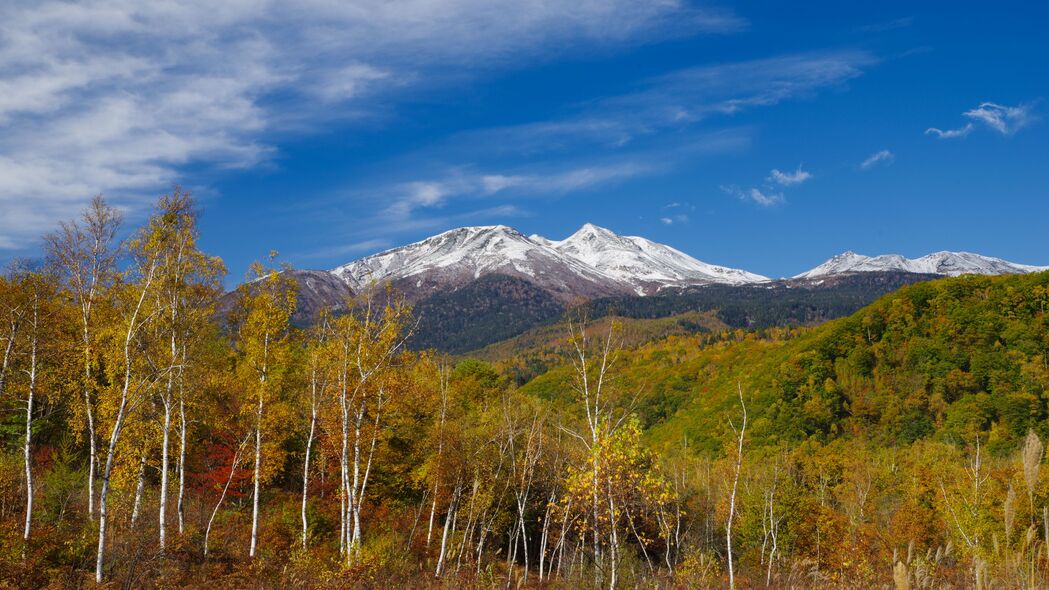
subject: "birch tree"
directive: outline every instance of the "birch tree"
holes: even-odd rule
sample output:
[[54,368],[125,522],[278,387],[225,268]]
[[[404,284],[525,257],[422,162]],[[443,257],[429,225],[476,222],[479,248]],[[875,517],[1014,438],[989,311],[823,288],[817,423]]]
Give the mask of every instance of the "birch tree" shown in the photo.
[[15,274],[13,284],[16,289],[17,307],[24,313],[23,328],[20,335],[21,342],[15,344],[15,352],[20,357],[19,368],[24,380],[19,389],[25,394],[20,401],[25,405],[24,434],[22,444],[26,495],[23,534],[23,541],[28,542],[32,529],[35,485],[33,463],[33,441],[34,421],[41,395],[40,389],[45,359],[47,355],[45,349],[50,344],[52,348],[57,337],[50,322],[54,313],[54,282],[46,268],[34,271],[22,266]]
[[737,489],[742,465],[744,439],[747,423],[747,412],[741,385],[737,384],[739,398],[742,414],[741,425],[738,430],[733,429],[737,436],[736,462],[729,500],[729,510],[725,528],[726,534],[727,561],[729,577],[729,587],[735,589],[735,574],[733,558],[732,532],[736,506]]
[[[79,312],[80,330],[80,352],[83,364],[81,393],[89,450],[87,485],[88,500],[87,507],[89,518],[94,519],[95,484],[98,461],[95,415],[96,361],[95,341],[96,337],[97,307],[115,277],[115,263],[119,250],[115,242],[122,218],[119,212],[105,202],[101,195],[96,195],[78,219],[61,223],[57,231],[44,237],[48,255],[59,270],[61,279],[69,297]],[[0,375],[0,389],[2,389],[2,375]]]
[[200,324],[207,321],[211,313],[211,301],[221,292],[219,282],[224,273],[224,266],[220,260],[206,256],[197,247],[196,214],[191,194],[176,186],[172,193],[161,197],[158,206],[158,214],[151,219],[147,232],[150,239],[142,243],[143,250],[158,260],[154,307],[159,311],[157,321],[157,343],[164,351],[156,356],[164,359],[165,384],[156,391],[160,406],[161,454],[158,520],[159,548],[163,552],[166,546],[170,464],[171,432],[176,408],[180,418],[179,471],[179,530],[182,530],[182,505],[186,436],[184,382],[190,338],[202,332]]
[[154,237],[141,231],[130,243],[131,263],[121,280],[113,287],[116,312],[112,326],[114,345],[107,363],[113,370],[108,388],[102,392],[104,399],[100,400],[111,424],[98,504],[98,541],[95,573],[96,583],[103,581],[107,523],[108,496],[119,444],[125,423],[147,397],[158,376],[153,362],[147,362],[148,347],[143,337],[146,327],[152,324],[159,310],[152,308],[150,304],[160,262],[158,255],[159,249],[143,247]]
[[324,363],[325,357],[323,350],[330,330],[329,317],[325,312],[319,319],[318,323],[309,331],[305,347],[308,377],[309,425],[303,464],[303,477],[301,507],[300,514],[302,526],[301,544],[303,550],[307,548],[309,525],[307,512],[311,463],[311,456],[318,427],[318,421],[323,402],[326,398],[328,385],[327,368]]
[[383,381],[386,372],[403,349],[410,332],[406,325],[411,311],[402,299],[391,300],[380,310],[375,308],[373,299],[369,297],[362,302],[348,305],[350,312],[333,321],[332,351],[336,372],[336,387],[341,429],[340,468],[342,499],[340,533],[340,549],[349,565],[361,543],[361,507],[365,500],[372,464],[382,425],[382,414],[392,392]]
[[[581,315],[568,315],[568,345],[573,373],[573,388],[576,399],[583,405],[586,431],[581,434],[568,429],[586,448],[589,459],[589,480],[588,484],[589,512],[587,520],[596,575],[603,571],[611,589],[617,584],[618,564],[616,552],[618,537],[615,520],[603,520],[602,515],[611,507],[612,498],[603,493],[608,489],[602,478],[602,448],[607,438],[612,436],[629,414],[617,405],[619,401],[610,389],[610,383],[621,346],[618,334],[618,326],[614,323],[595,337],[585,312]],[[602,546],[609,549],[607,563],[602,554]]]
[[[263,472],[263,442],[267,402],[279,392],[288,352],[290,319],[296,305],[296,285],[284,268],[284,272],[256,263],[252,266],[249,282],[242,287],[239,304],[236,343],[241,358],[239,367],[252,389],[255,402],[253,411],[254,449],[252,524],[249,557],[255,558],[257,549],[260,499],[262,479],[270,474]],[[271,261],[277,257],[273,251],[270,256]]]

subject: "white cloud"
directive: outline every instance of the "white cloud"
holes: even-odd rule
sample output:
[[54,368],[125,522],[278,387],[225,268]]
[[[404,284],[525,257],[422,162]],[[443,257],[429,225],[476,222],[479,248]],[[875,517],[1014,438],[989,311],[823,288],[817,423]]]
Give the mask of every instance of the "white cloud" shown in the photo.
[[681,224],[687,223],[689,219],[688,215],[684,214],[676,214],[678,215],[660,217],[660,222],[666,225],[672,225],[676,223]]
[[483,190],[487,194],[493,194],[521,184],[526,181],[526,177],[510,175],[495,174],[491,175],[485,175],[480,178]]
[[782,192],[763,191],[757,188],[743,189],[733,185],[731,186],[722,186],[721,189],[725,192],[741,200],[752,202],[764,207],[769,207],[780,204],[785,203],[785,198]]
[[959,128],[944,130],[933,127],[928,128],[925,133],[936,136],[941,139],[948,139],[963,138],[969,135],[975,128],[974,122],[983,125],[990,129],[1003,135],[1012,135],[1022,128],[1027,126],[1036,120],[1031,104],[1024,104],[1014,107],[1006,106],[990,102],[985,102],[976,107],[961,114],[972,121]]
[[326,248],[299,255],[299,257],[306,259],[325,258],[363,253],[389,248],[392,244],[389,239],[383,238],[374,238],[330,248]]
[[1008,135],[1012,134],[1031,123],[1033,119],[1030,105],[1022,105],[1011,107],[1000,105],[990,102],[983,102],[977,108],[966,111],[963,115],[969,118],[982,123],[1001,134]]
[[768,180],[784,186],[790,186],[800,184],[812,178],[812,174],[803,170],[800,166],[793,172],[782,172],[777,169],[773,169]]
[[618,161],[567,168],[533,171],[526,174],[477,173],[457,168],[450,169],[437,178],[396,183],[386,186],[373,187],[364,191],[389,203],[375,221],[385,223],[393,219],[402,223],[412,219],[417,211],[441,208],[450,200],[465,200],[489,198],[498,193],[508,193],[517,197],[558,196],[620,181],[655,171],[656,167],[640,162]]
[[177,179],[181,167],[192,164],[241,167],[257,165],[273,154],[274,134],[307,131],[333,118],[366,115],[383,109],[391,94],[561,54],[569,46],[575,52],[697,32],[728,32],[746,28],[746,22],[730,13],[673,2],[617,1],[562,3],[539,0],[410,0],[302,1],[288,4],[271,0],[171,0],[45,1],[11,0],[0,4],[0,129],[0,248],[26,243],[98,191],[135,210],[140,202],[132,196],[161,190]]
[[895,160],[895,155],[890,150],[884,149],[871,155],[860,164],[860,168],[864,170],[869,169],[880,164],[889,164]]
[[973,129],[973,125],[969,123],[962,127],[954,129],[942,130],[938,128],[931,127],[926,130],[924,134],[931,135],[935,135],[941,139],[948,139],[966,137]]

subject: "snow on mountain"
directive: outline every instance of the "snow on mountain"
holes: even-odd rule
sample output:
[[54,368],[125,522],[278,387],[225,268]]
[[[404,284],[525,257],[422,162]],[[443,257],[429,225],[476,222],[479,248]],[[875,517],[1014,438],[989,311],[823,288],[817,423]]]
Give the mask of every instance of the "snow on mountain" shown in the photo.
[[586,265],[619,282],[630,285],[638,294],[649,294],[664,287],[715,283],[736,284],[767,282],[768,278],[741,270],[708,264],[695,259],[671,247],[639,237],[617,235],[613,231],[587,223],[566,239],[557,242],[536,237],[551,248]]
[[499,273],[526,279],[565,298],[635,293],[650,294],[664,287],[715,283],[734,284],[761,282],[769,279],[745,271],[712,265],[697,260],[675,249],[643,238],[620,236],[609,230],[588,224],[564,240],[555,241],[536,235],[526,237],[515,229],[504,226],[465,227],[451,230],[415,243],[369,256],[334,269],[332,273],[357,292],[368,285],[389,281],[401,289],[419,295],[441,289],[454,288],[485,275]]
[[849,251],[833,257],[815,268],[795,276],[794,278],[809,278],[839,274],[861,272],[895,271],[952,276],[967,274],[983,274],[987,275],[1016,274],[1049,270],[1049,267],[1043,267],[1013,263],[997,258],[965,252],[954,252],[942,251],[914,259],[909,259],[897,254],[884,255],[869,257]]
[[357,291],[371,284],[390,281],[403,290],[422,293],[459,286],[484,275],[499,273],[526,279],[565,297],[610,294],[622,291],[622,286],[593,269],[525,236],[513,228],[499,225],[457,228],[409,245],[385,251],[336,268],[332,272]]

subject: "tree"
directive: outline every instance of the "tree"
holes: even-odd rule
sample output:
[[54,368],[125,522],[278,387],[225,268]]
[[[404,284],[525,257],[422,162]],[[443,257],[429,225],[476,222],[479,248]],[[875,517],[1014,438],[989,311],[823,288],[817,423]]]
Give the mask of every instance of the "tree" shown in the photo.
[[18,366],[25,379],[19,388],[24,394],[21,400],[25,408],[24,435],[22,443],[26,493],[23,541],[28,542],[32,528],[35,485],[33,463],[33,444],[34,422],[41,396],[41,384],[46,363],[59,361],[55,353],[56,343],[61,340],[57,332],[55,291],[56,287],[53,276],[46,267],[34,270],[24,262],[17,265],[10,284],[13,289],[13,307],[22,317],[15,322],[23,325],[21,332],[13,331],[21,340],[20,344],[15,342],[13,353],[18,355]]
[[301,507],[302,534],[301,539],[302,549],[307,549],[309,523],[307,513],[311,459],[311,453],[317,432],[318,422],[323,402],[326,398],[328,385],[328,372],[324,362],[324,349],[330,329],[330,316],[323,312],[317,323],[308,333],[304,344],[307,361],[308,380],[309,426],[303,464],[303,477]]
[[733,561],[732,529],[736,508],[736,498],[738,485],[742,464],[744,439],[747,423],[747,411],[743,396],[741,384],[737,383],[737,387],[742,415],[741,425],[738,431],[733,427],[738,439],[736,454],[736,462],[729,502],[729,510],[726,523],[726,537],[727,557],[729,576],[729,587],[735,589],[735,573]]
[[158,214],[152,218],[146,231],[148,238],[139,244],[143,255],[157,258],[158,264],[154,296],[154,308],[159,311],[156,323],[156,344],[165,349],[164,353],[157,353],[158,358],[166,355],[167,359],[164,369],[166,384],[156,392],[161,408],[161,480],[158,513],[159,548],[164,552],[166,541],[170,463],[170,443],[173,415],[177,404],[180,418],[179,479],[179,530],[182,530],[186,418],[185,412],[184,381],[190,338],[204,332],[202,325],[210,319],[213,301],[221,291],[220,281],[225,271],[221,260],[207,256],[197,248],[196,214],[191,194],[176,186],[172,193],[161,197],[158,204]]
[[[149,350],[145,328],[153,323],[160,310],[150,306],[163,250],[150,244],[165,237],[167,232],[141,230],[128,244],[131,264],[113,288],[116,312],[111,328],[114,338],[107,365],[115,370],[110,378],[111,385],[103,393],[102,403],[111,423],[106,459],[102,474],[102,485],[99,497],[99,525],[95,575],[97,584],[102,582],[103,575],[107,522],[107,502],[120,439],[126,421],[145,399],[159,377],[154,359],[148,358]],[[150,223],[154,230],[158,230],[158,224]]]
[[[630,413],[618,408],[609,386],[613,370],[618,360],[621,347],[618,325],[614,323],[602,334],[595,339],[589,331],[588,318],[583,310],[578,317],[569,313],[568,320],[570,358],[573,371],[573,388],[577,399],[583,406],[587,431],[585,435],[568,431],[587,447],[590,477],[588,484],[590,512],[588,521],[593,559],[601,570],[603,566],[601,547],[608,546],[607,580],[611,589],[618,583],[618,519],[614,518],[614,499],[605,493],[610,489],[602,478],[603,460],[608,458],[602,451]],[[611,513],[606,512],[606,508],[611,508]]]
[[[253,392],[255,400],[254,417],[254,455],[252,525],[249,556],[255,558],[258,539],[259,506],[262,481],[263,443],[267,401],[279,392],[289,349],[290,318],[296,306],[296,285],[289,275],[290,268],[279,270],[256,263],[251,268],[248,283],[241,287],[235,344],[241,358],[238,366]],[[270,254],[270,261],[276,259],[276,251]]]
[[95,357],[94,345],[97,304],[112,282],[115,275],[115,263],[119,249],[115,245],[116,234],[121,224],[121,214],[107,203],[101,195],[96,195],[81,215],[80,219],[60,223],[58,231],[44,236],[48,255],[59,270],[66,292],[79,311],[83,376],[81,391],[89,449],[88,478],[88,515],[94,519],[95,484],[97,464],[97,437],[95,425],[95,400],[93,394],[97,383],[94,373]]
[[361,543],[361,508],[365,498],[376,447],[380,435],[382,414],[392,390],[384,380],[388,369],[396,360],[411,332],[406,327],[411,310],[402,299],[392,299],[379,311],[370,296],[360,303],[350,302],[346,307],[350,310],[332,322],[331,361],[336,368],[335,380],[341,428],[340,470],[342,495],[340,548],[349,564]]
[[3,314],[2,321],[2,331],[4,353],[0,370],[0,398],[2,398],[5,388],[9,367],[13,357],[15,342],[19,335],[19,331],[25,315],[24,303],[20,295],[20,291],[16,283],[7,279],[8,278],[0,275],[0,314]]

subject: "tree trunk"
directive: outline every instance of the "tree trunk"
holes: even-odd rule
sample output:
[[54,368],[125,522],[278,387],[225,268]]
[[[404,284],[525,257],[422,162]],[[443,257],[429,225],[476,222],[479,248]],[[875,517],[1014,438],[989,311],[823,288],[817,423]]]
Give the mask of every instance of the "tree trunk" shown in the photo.
[[[178,480],[177,514],[179,534],[184,534],[185,509],[184,504],[185,480],[186,444],[187,430],[184,397],[180,392],[179,408],[180,418],[180,444],[178,464]],[[180,391],[182,386],[180,383]]]
[[[88,485],[88,515],[90,520],[94,520],[95,514],[94,502],[95,498],[95,490],[96,468],[98,460],[97,455],[97,447],[93,407],[90,397],[89,387],[85,385],[84,394],[85,411],[88,428],[89,448]],[[90,367],[89,360],[86,373],[86,378],[90,380]]]
[[743,447],[745,430],[747,422],[747,415],[742,393],[741,386],[738,384],[739,397],[743,415],[741,427],[738,436],[737,461],[734,476],[729,505],[729,511],[726,526],[726,539],[727,555],[729,578],[729,585],[730,589],[734,590],[735,584],[734,569],[732,551],[732,528],[735,512],[735,504],[738,482],[741,468]]
[[460,484],[458,481],[449,503],[449,507],[446,515],[442,537],[439,557],[435,572],[435,577],[440,577],[443,571],[450,525],[451,525],[457,505],[458,497],[460,490]]
[[161,474],[159,505],[158,509],[159,549],[161,553],[166,549],[166,523],[169,480],[169,458],[171,415],[171,399],[170,394],[172,385],[169,379],[169,394],[163,405],[162,447],[161,454]]
[[[13,318],[10,322],[10,330],[8,336],[7,343],[3,360],[0,366],[0,396],[2,396],[4,389],[4,385],[10,357],[17,332],[19,322]],[[13,311],[11,315],[15,315]]]
[[307,549],[308,522],[307,515],[307,504],[309,484],[310,457],[314,437],[317,418],[317,411],[316,402],[314,402],[311,409],[311,419],[309,432],[305,452],[303,475],[303,483],[301,507],[302,534],[301,541],[303,550]]
[[262,453],[261,446],[262,438],[261,434],[264,405],[264,399],[268,370],[269,334],[265,333],[263,341],[263,359],[261,367],[255,430],[255,456],[253,476],[253,492],[252,525],[249,553],[249,557],[254,558],[256,554],[258,534],[258,520],[260,500],[261,476],[261,459]]
[[24,454],[26,482],[26,508],[23,540],[28,542],[30,535],[32,522],[33,502],[33,478],[31,457],[32,433],[32,424],[35,396],[37,347],[38,309],[34,308],[33,330],[29,376],[29,384],[26,411]]
[[203,554],[206,559],[209,549],[209,538],[213,523],[219,509],[228,491],[235,473],[237,465],[239,461],[241,452],[251,433],[245,437],[234,454],[228,479],[216,504],[207,523],[204,541],[204,549]]
[[90,394],[91,384],[90,320],[90,303],[84,310],[83,321],[82,340],[84,348],[84,376],[83,395],[89,442],[88,491],[88,515],[90,520],[94,520],[95,512],[94,506],[95,494],[94,489],[97,465],[97,447],[93,405]]
[[258,531],[259,499],[260,489],[261,442],[262,440],[261,436],[263,405],[263,397],[260,391],[256,420],[255,437],[255,457],[253,479],[253,496],[251,537],[249,553],[249,557],[254,558],[256,554]]
[[133,509],[131,519],[131,525],[133,529],[137,522],[140,512],[141,500],[143,495],[145,480],[146,454],[144,450],[141,454],[135,496],[134,495]]

